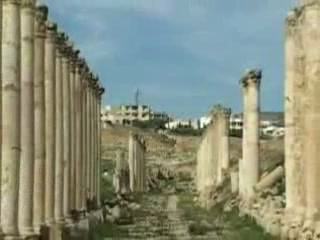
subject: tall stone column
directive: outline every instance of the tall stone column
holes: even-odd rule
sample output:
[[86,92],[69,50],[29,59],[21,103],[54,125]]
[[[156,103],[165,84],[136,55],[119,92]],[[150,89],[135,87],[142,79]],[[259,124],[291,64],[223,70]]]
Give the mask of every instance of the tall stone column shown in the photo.
[[93,96],[93,107],[92,105],[93,111],[93,167],[94,165],[93,172],[93,190],[94,194],[93,195],[96,202],[94,203],[97,204],[97,191],[98,171],[98,124],[97,108],[98,104],[98,93],[99,89],[98,82],[98,77],[97,77],[95,78],[96,82],[94,89]]
[[228,170],[230,166],[229,146],[229,124],[231,112],[231,109],[225,108],[222,111],[221,122],[222,120],[221,127],[221,148],[220,146],[221,154],[221,165],[222,171]]
[[36,10],[35,27],[34,56],[34,85],[35,117],[34,121],[35,139],[34,143],[35,151],[34,177],[33,194],[34,195],[33,202],[33,224],[36,235],[40,233],[40,229],[44,222],[44,216],[45,208],[44,210],[45,176],[45,140],[46,142],[45,133],[45,63],[45,44],[46,28],[45,21],[47,20],[48,10],[47,6],[39,6]]
[[82,202],[83,190],[83,185],[82,180],[84,176],[82,174],[83,170],[83,162],[84,158],[82,152],[84,146],[83,143],[83,130],[82,125],[83,121],[82,108],[82,96],[83,98],[82,89],[82,84],[81,74],[83,70],[84,64],[84,60],[77,58],[76,62],[75,75],[75,137],[74,135],[75,141],[75,157],[76,161],[75,165],[76,173],[75,180],[76,178],[75,189],[75,201],[76,209],[80,209],[83,208]]
[[55,180],[54,184],[55,188],[54,207],[54,217],[56,223],[63,223],[64,221],[63,209],[64,179],[64,159],[63,161],[64,153],[64,141],[63,134],[64,130],[63,125],[63,108],[64,104],[63,87],[62,62],[62,53],[66,38],[63,33],[58,33],[57,45],[56,52],[56,69],[55,76],[56,74],[55,83],[55,144]]
[[82,204],[81,204],[83,209],[87,209],[87,204],[88,190],[87,186],[88,172],[88,125],[88,111],[87,107],[88,99],[87,101],[88,95],[88,85],[89,85],[88,81],[89,71],[87,66],[84,61],[84,65],[82,70],[81,79],[82,96],[81,97],[81,104],[82,132],[82,167],[83,165],[82,172]]
[[244,106],[244,112],[243,112],[245,121],[244,124],[243,140],[245,143],[243,150],[243,167],[245,170],[245,199],[250,200],[254,195],[254,191],[253,186],[258,182],[259,178],[259,139],[260,133],[259,122],[260,124],[259,117],[260,108],[259,105],[259,92],[261,76],[261,70],[249,70],[241,80],[242,87],[244,88],[244,92],[246,100],[245,102],[246,106]]
[[105,89],[101,87],[99,90],[98,105],[98,174],[97,197],[98,205],[101,206],[101,169],[102,153],[101,148],[102,150],[102,137],[101,118],[101,98],[105,91]]
[[[56,153],[56,149],[61,151],[61,148],[56,148],[56,136],[62,133],[57,131],[62,129],[57,127],[62,123],[56,124],[57,115],[61,119],[61,114],[62,105],[61,107],[62,102],[61,98],[56,100],[56,92],[57,93],[57,97],[61,97],[61,80],[60,76],[61,74],[60,57],[59,52],[56,56],[57,32],[57,25],[47,21],[46,27],[45,50],[45,126],[45,182],[44,180],[45,188],[45,221],[48,226],[53,225],[55,217],[54,211],[55,205],[55,196],[56,190],[60,187],[55,188],[56,165],[55,162],[60,160],[56,157],[61,156],[61,153]],[[56,58],[58,62],[57,73],[58,74],[56,79]],[[59,92],[56,90],[56,82],[58,87]],[[61,112],[56,114],[56,109]],[[62,142],[57,143],[62,145]],[[57,166],[59,166],[58,162]]]
[[[0,1],[0,43],[1,45],[2,37],[2,2],[4,1]],[[2,112],[2,94],[0,89],[0,134],[2,133],[2,116],[1,118]],[[2,62],[1,64],[2,58],[1,59],[2,51],[2,47],[0,47],[0,84],[2,85],[1,81],[2,77],[2,72],[1,74],[2,68]],[[0,238],[2,234],[1,217],[1,188],[0,190]],[[2,163],[1,159],[1,152],[0,155],[0,180],[1,178],[1,167]],[[1,150],[2,140],[2,136],[0,135],[0,152]]]
[[304,156],[305,162],[306,190],[307,218],[312,219],[319,220],[320,216],[320,200],[319,183],[320,165],[319,158],[320,152],[319,145],[320,141],[319,137],[320,131],[319,125],[320,117],[320,107],[319,100],[320,86],[319,82],[320,60],[320,50],[317,46],[319,41],[320,31],[320,5],[318,1],[315,1],[308,5],[304,6],[303,13],[303,25],[301,28],[301,37],[302,35],[305,57],[305,75],[304,81],[302,80],[301,85],[306,83],[305,92],[306,99],[304,99],[306,103],[305,108],[305,132],[302,136],[305,142],[305,152]]
[[303,62],[304,56],[302,47],[301,36],[298,23],[300,17],[298,11],[291,11],[286,20],[285,58],[285,124],[285,154],[286,198],[286,210],[289,218],[292,219],[292,214],[297,214],[301,216],[304,214],[305,196],[305,179],[303,149],[304,140],[302,136],[304,123],[305,109],[303,105],[305,101],[305,84],[301,84],[304,77],[304,64]]
[[75,50],[71,52],[70,59],[70,95],[70,145],[71,143],[70,149],[71,153],[70,170],[70,209],[75,209],[76,207],[76,173],[76,158],[75,154],[76,148],[76,121],[75,114],[76,116],[75,105],[75,84],[76,66],[76,62],[78,57],[79,51],[80,50]]
[[64,143],[63,150],[63,167],[64,171],[63,198],[63,212],[65,219],[70,219],[70,202],[71,190],[70,186],[71,160],[71,127],[70,122],[71,124],[70,117],[71,113],[70,104],[70,67],[69,63],[70,59],[69,59],[71,51],[71,47],[69,44],[68,39],[64,44],[63,50],[62,63],[62,77],[63,85],[62,83],[63,93],[63,145]]
[[21,113],[20,62],[20,32],[21,28],[20,21],[20,13],[21,1],[3,0],[2,23],[2,53],[1,58],[2,70],[1,74],[2,84],[2,126],[1,173],[1,223],[5,236],[14,238],[18,236],[18,210],[17,206],[19,193],[19,171],[21,147],[20,140],[21,133],[20,128]]
[[91,186],[92,172],[92,154],[91,150],[92,150],[91,144],[92,136],[92,122],[91,115],[92,91],[92,74],[90,74],[88,78],[88,87],[86,93],[87,93],[86,102],[87,100],[86,109],[86,121],[87,125],[86,128],[87,134],[86,132],[87,140],[87,150],[86,154],[87,158],[87,171],[86,175],[87,181],[86,185],[87,189],[87,198],[88,200],[92,200],[92,190]]
[[19,186],[18,222],[20,235],[24,237],[31,236],[34,234],[33,229],[32,213],[33,197],[33,185],[35,148],[34,127],[35,121],[34,88],[34,20],[35,0],[23,0],[21,3],[21,77],[21,119],[20,123],[21,129],[21,146]]

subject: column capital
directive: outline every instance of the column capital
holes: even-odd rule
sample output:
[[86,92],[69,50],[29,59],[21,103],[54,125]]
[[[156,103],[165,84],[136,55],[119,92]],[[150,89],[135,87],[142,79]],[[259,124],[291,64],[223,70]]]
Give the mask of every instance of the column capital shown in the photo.
[[35,16],[35,36],[43,38],[46,37],[46,30],[47,28],[46,23],[48,15],[48,7],[45,5],[40,5],[36,7]]
[[49,21],[46,21],[45,25],[46,27],[46,37],[47,39],[56,43],[57,41],[57,24]]
[[103,87],[99,87],[99,95],[102,96],[104,94],[105,90],[105,88]]
[[256,85],[257,87],[261,84],[260,83],[262,76],[262,70],[258,69],[249,69],[245,71],[245,73],[241,79],[240,82],[244,88],[248,87],[250,85]]
[[[21,4],[21,8],[30,8],[34,9],[36,4],[36,0],[20,0]],[[4,2],[6,2],[5,0]]]
[[79,58],[80,50],[76,49],[73,49],[72,47],[70,54],[70,65],[71,69],[70,70],[74,73],[76,72],[76,68],[78,67],[77,63]]

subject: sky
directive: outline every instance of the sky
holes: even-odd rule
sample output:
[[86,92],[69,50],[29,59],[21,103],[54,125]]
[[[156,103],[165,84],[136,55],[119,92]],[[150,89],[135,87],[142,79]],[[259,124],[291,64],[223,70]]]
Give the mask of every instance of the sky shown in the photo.
[[251,0],[89,0],[43,0],[49,7],[49,15],[63,31],[67,32],[88,62],[92,70],[100,76],[100,81],[107,91],[103,98],[103,104],[133,104],[135,89],[140,89],[142,103],[151,105],[154,110],[167,112],[173,116],[185,118],[197,117],[206,114],[214,104],[222,104],[237,112],[242,110],[242,99],[239,79],[246,68],[260,68],[264,71],[261,86],[261,111],[282,111],[283,107],[284,63],[284,20],[288,11],[292,8],[295,0],[267,0],[263,1]]

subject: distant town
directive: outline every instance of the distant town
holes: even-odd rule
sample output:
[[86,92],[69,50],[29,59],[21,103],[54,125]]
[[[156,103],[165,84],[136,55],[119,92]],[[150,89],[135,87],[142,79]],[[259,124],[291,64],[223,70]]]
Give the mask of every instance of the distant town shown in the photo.
[[[162,130],[170,130],[185,129],[202,130],[213,121],[210,111],[205,115],[198,118],[190,119],[178,119],[174,118],[165,112],[160,112],[153,110],[151,106],[147,105],[132,105],[123,105],[115,106],[107,105],[102,108],[101,115],[102,124],[103,128],[108,128],[108,126],[121,125],[126,126],[137,125],[150,122],[162,122],[163,124]],[[280,137],[284,136],[284,117],[282,112],[261,112],[260,121],[260,130],[262,135],[273,137]],[[234,113],[230,115],[229,126],[230,132],[242,132],[243,124],[243,118],[242,113]]]

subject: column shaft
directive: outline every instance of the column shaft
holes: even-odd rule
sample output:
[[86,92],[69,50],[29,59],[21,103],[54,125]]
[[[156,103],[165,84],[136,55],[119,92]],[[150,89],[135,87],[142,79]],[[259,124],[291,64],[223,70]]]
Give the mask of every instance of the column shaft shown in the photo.
[[[60,58],[56,56],[56,45],[57,41],[56,37],[57,25],[48,22],[46,31],[45,48],[45,119],[45,155],[46,153],[45,162],[45,218],[46,224],[50,225],[54,223],[55,194],[59,186],[55,187],[56,165],[54,161],[61,161],[61,158],[57,158],[62,155],[55,150],[62,150],[56,147],[56,136],[59,136],[58,131],[61,130],[61,123],[56,124],[56,120],[61,120],[61,115],[56,114],[56,109],[61,112],[61,98],[56,100],[56,92],[58,97],[61,97],[61,80],[60,75],[56,75],[56,59],[60,62]],[[61,73],[60,64],[57,68],[57,74]],[[60,92],[56,91],[56,82]],[[57,166],[59,166],[58,162]]]
[[69,92],[70,100],[70,157],[71,155],[70,162],[70,209],[75,209],[75,202],[76,174],[76,166],[75,151],[76,147],[75,130],[76,125],[75,124],[75,93],[75,60],[73,56],[70,62],[70,71],[69,75],[70,83],[70,94]]
[[76,123],[75,136],[75,143],[76,147],[75,152],[76,166],[75,164],[76,172],[76,177],[75,192],[76,200],[75,198],[76,209],[79,209],[78,210],[82,208],[82,190],[83,186],[82,181],[83,177],[82,175],[83,157],[82,152],[81,152],[84,146],[82,145],[83,139],[82,141],[83,136],[82,131],[82,94],[81,85],[82,83],[80,77],[81,62],[78,61],[76,66],[75,77],[75,119]]
[[288,213],[297,213],[302,216],[303,212],[303,207],[305,204],[305,193],[304,166],[303,147],[304,141],[302,134],[304,123],[303,119],[305,115],[304,108],[304,101],[305,90],[300,83],[303,78],[304,64],[302,64],[303,54],[303,50],[301,44],[301,35],[298,24],[297,26],[298,17],[295,12],[291,12],[286,21],[285,57],[285,102],[285,155],[286,199],[286,207]]
[[319,146],[320,142],[319,136],[320,132],[319,124],[320,118],[320,107],[319,100],[320,86],[319,82],[320,60],[320,49],[317,48],[320,34],[320,8],[318,2],[304,7],[304,20],[302,29],[303,42],[303,46],[305,46],[305,81],[307,81],[306,88],[306,92],[305,121],[305,135],[302,136],[305,142],[305,153],[304,158],[306,162],[306,188],[307,192],[306,196],[307,210],[307,217],[320,219],[320,199],[319,184],[320,164],[319,160],[320,152]]
[[88,190],[87,186],[88,168],[88,157],[87,153],[88,149],[87,124],[87,111],[88,84],[87,75],[84,71],[81,81],[82,96],[81,103],[81,107],[82,129],[82,167],[83,165],[82,172],[82,185],[81,183],[82,189],[82,208],[86,209],[87,207],[87,200],[88,194],[87,196]]
[[247,73],[242,83],[245,89],[244,94],[246,94],[246,99],[245,101],[246,105],[243,112],[245,121],[244,123],[245,129],[243,137],[243,141],[245,141],[245,147],[243,150],[243,165],[245,173],[245,186],[246,190],[245,197],[247,200],[251,199],[254,195],[254,191],[253,186],[258,182],[259,178],[259,139],[260,135],[259,120],[259,110],[260,112],[259,103],[259,90],[261,74],[260,72],[254,70]]
[[44,56],[45,50],[44,46],[45,32],[46,28],[45,24],[47,8],[43,7],[44,8],[37,8],[36,13],[35,25],[34,60],[34,85],[35,117],[34,121],[35,131],[35,139],[34,143],[35,151],[34,178],[33,195],[34,193],[33,204],[33,225],[36,233],[40,233],[40,228],[44,221],[44,204],[45,182],[45,109],[45,101],[44,76],[45,68],[44,63],[45,59]]
[[92,138],[91,131],[91,96],[91,87],[90,85],[87,89],[87,99],[86,97],[87,103],[87,114],[86,112],[87,124],[86,128],[87,134],[86,133],[87,139],[87,150],[86,154],[87,158],[87,171],[86,175],[87,181],[86,186],[87,184],[87,199],[91,200],[92,194],[91,184],[92,170],[92,164],[91,145],[91,136]]
[[1,74],[2,84],[2,145],[1,154],[2,158],[1,173],[1,222],[4,234],[7,236],[17,236],[18,232],[17,223],[18,225],[18,210],[17,206],[19,191],[19,177],[20,154],[21,150],[20,139],[21,132],[20,131],[21,102],[20,89],[20,1],[13,1],[7,0],[2,2],[3,6],[2,17],[2,53],[1,58],[2,70]]
[[63,122],[63,104],[64,106],[63,97],[63,91],[62,64],[61,41],[62,36],[63,35],[59,34],[59,38],[57,43],[56,56],[56,66],[55,71],[56,69],[55,88],[55,184],[54,213],[55,218],[55,222],[63,222],[64,218],[63,217],[63,205],[64,169],[63,152],[64,154]]
[[34,13],[35,1],[22,1],[21,12],[21,118],[24,119],[20,121],[21,125],[21,151],[20,174],[19,178],[20,182],[19,187],[18,222],[20,235],[27,236],[33,234],[32,217],[33,193],[33,185],[35,148],[34,127],[35,121],[34,89]]
[[70,190],[71,162],[71,141],[70,134],[71,136],[70,115],[71,111],[70,110],[70,85],[69,62],[69,55],[70,48],[65,43],[63,55],[62,60],[62,77],[63,81],[62,85],[63,89],[63,145],[64,143],[63,150],[63,167],[64,171],[63,176],[64,174],[63,195],[63,212],[65,219],[70,217],[70,199],[71,193],[70,195],[71,188]]

